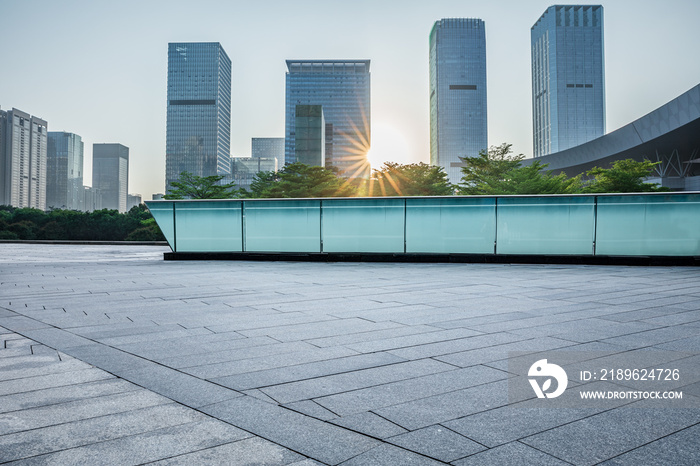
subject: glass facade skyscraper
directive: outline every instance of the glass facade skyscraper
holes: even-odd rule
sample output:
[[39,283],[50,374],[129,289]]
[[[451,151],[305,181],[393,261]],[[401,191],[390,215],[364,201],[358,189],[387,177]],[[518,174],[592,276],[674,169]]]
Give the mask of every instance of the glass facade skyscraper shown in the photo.
[[99,191],[101,195],[101,202],[102,208],[109,209],[114,209],[123,213],[127,211],[128,191],[129,157],[129,150],[126,146],[116,143],[109,143],[97,144],[93,144],[93,173],[92,177],[93,187]]
[[168,49],[167,129],[166,133],[166,190],[170,188],[171,182],[177,180],[181,172],[186,171],[198,176],[227,175],[231,172],[230,146],[231,78],[231,61],[219,43],[170,43]]
[[480,151],[488,148],[485,26],[483,20],[470,18],[451,18],[436,21],[430,34],[429,53],[430,88],[430,157],[431,165],[443,167],[452,183],[461,181],[461,157],[477,157]]
[[369,166],[367,159],[371,136],[370,125],[370,60],[287,60],[285,126],[285,163],[292,163],[296,160],[295,151],[295,122],[297,105],[322,105],[326,126],[325,142],[326,167],[331,166],[338,168],[344,177],[360,177],[369,175]]
[[251,146],[253,158],[271,158],[275,159],[275,164],[274,171],[276,171],[284,165],[284,150],[285,138],[252,138],[252,142]]
[[84,145],[80,136],[72,133],[62,132],[48,132],[47,168],[47,186],[46,203],[47,207],[51,207],[75,210],[82,210],[84,197],[83,178]]
[[603,7],[599,5],[555,5],[548,8],[531,29],[532,84],[533,114],[533,155],[537,157],[574,147],[605,134],[605,87],[604,70]]

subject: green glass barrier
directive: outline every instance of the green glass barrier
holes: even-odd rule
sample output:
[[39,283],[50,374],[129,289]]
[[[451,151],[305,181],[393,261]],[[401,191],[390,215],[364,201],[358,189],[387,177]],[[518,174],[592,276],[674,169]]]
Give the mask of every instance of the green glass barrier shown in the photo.
[[598,196],[596,246],[596,255],[689,256],[700,256],[700,194],[668,194],[670,195],[610,196]]
[[406,203],[406,253],[456,253],[493,254],[496,235],[495,208],[496,198],[419,198],[415,199],[407,198]]
[[568,197],[551,196],[553,197],[516,197],[498,198],[497,211],[497,254],[570,255],[593,255],[595,200],[594,196]]
[[662,194],[566,196],[472,197],[253,200],[179,201],[147,201],[148,206],[174,252],[260,252],[395,253],[494,254],[494,237],[496,241],[496,254],[641,256],[700,256],[700,193],[669,193]]
[[320,252],[320,231],[321,225],[320,200],[295,200],[285,201],[245,201],[244,205],[245,225],[245,250],[251,252]]
[[397,253],[404,253],[404,200],[396,198],[388,199],[348,199],[322,200],[322,236],[324,252],[338,252]]
[[169,202],[160,201],[158,202],[147,202],[147,206],[154,218],[158,226],[162,232],[171,249],[174,250],[175,248],[174,240],[175,236],[174,224],[173,203]]
[[221,202],[213,201],[174,202],[175,212],[175,252],[242,252],[242,228],[241,201],[225,201]]

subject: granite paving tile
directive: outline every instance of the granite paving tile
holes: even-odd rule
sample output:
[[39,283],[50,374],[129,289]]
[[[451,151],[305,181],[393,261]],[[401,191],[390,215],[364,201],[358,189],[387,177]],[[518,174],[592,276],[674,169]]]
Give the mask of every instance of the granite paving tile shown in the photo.
[[447,371],[453,371],[455,366],[432,360],[422,360],[420,361],[412,361],[351,372],[273,386],[262,389],[263,392],[280,403],[287,403],[309,399],[317,398],[328,395],[404,380]]
[[454,466],[501,466],[505,465],[512,466],[565,466],[570,464],[531,447],[518,442],[513,442],[495,448],[489,449],[463,459],[454,462]]
[[126,345],[113,345],[116,347],[148,359],[159,360],[170,358],[175,354],[185,356],[241,348],[274,344],[280,344],[277,340],[267,337],[246,338],[234,333],[230,332],[222,334],[211,334],[199,336],[195,339],[191,337],[183,338],[176,341],[162,341],[164,340],[134,343]]
[[297,412],[311,417],[325,421],[329,421],[337,418],[338,415],[328,410],[312,400],[304,400],[296,402],[284,404],[283,407]]
[[655,441],[639,447],[635,449],[603,462],[600,466],[611,466],[642,465],[647,463],[651,460],[655,466],[664,466],[695,465],[700,464],[700,449],[697,448],[697,442],[700,437],[700,423],[693,426]]
[[204,419],[205,415],[173,403],[133,410],[115,414],[86,419],[35,429],[0,436],[0,462],[20,459],[104,441],[133,435],[169,426],[188,423]]
[[294,325],[261,329],[249,330],[243,330],[239,332],[246,337],[263,336],[269,336],[280,341],[285,342],[305,340],[333,336],[341,335],[349,333],[356,333],[374,330],[381,330],[398,327],[398,324],[387,322],[382,322],[376,323],[365,320],[353,318],[320,322],[316,322]]
[[[239,347],[222,351],[212,351],[192,355],[174,356],[158,360],[163,364],[176,368],[183,368],[201,366],[271,355],[282,354],[305,351],[318,351],[318,348],[303,342],[297,342],[279,343],[273,344],[248,347]],[[346,353],[357,354],[354,352],[346,351]]]
[[251,357],[247,359],[236,359],[215,364],[210,364],[185,368],[182,371],[198,377],[212,380],[216,378],[230,376],[242,373],[276,368],[351,356],[358,353],[345,348],[339,347],[330,348],[325,351],[313,347],[305,350],[291,352],[287,352],[265,356]]
[[[700,410],[636,408],[634,403],[628,407],[621,407],[555,428],[523,439],[523,443],[577,465],[591,465],[609,459],[690,426],[700,423]],[[583,443],[580,439],[587,439]]]
[[366,342],[410,335],[440,331],[441,329],[434,326],[422,325],[413,325],[411,326],[400,326],[385,330],[376,330],[365,332],[334,336],[330,337],[318,338],[306,340],[309,343],[319,347],[324,347],[346,345]]
[[631,349],[643,348],[661,343],[666,343],[697,335],[697,330],[691,327],[678,325],[678,326],[667,327],[656,329],[625,335],[606,338],[601,341],[613,344],[626,348]]
[[489,410],[509,404],[506,381],[497,381],[473,387],[433,396],[374,410],[375,413],[409,430],[414,430],[462,417],[467,415]]
[[369,436],[384,439],[408,432],[407,430],[371,412],[364,412],[340,417],[330,421],[333,423],[342,426],[354,431],[365,434]]
[[56,405],[27,409],[3,415],[0,419],[0,435],[55,425],[85,419],[134,410],[142,408],[170,403],[171,401],[166,398],[144,390],[137,390],[123,393],[85,400],[63,403]]
[[54,405],[62,403],[87,399],[137,390],[139,387],[120,379],[110,379],[65,386],[48,388],[0,396],[0,413],[6,413],[44,406]]
[[152,364],[149,367],[133,371],[127,370],[119,372],[117,375],[136,384],[145,387],[154,392],[167,397],[189,407],[196,408],[243,395],[238,392],[227,388],[160,365]]
[[12,380],[24,379],[32,377],[66,372],[83,370],[91,368],[89,364],[76,359],[62,360],[57,360],[53,357],[43,356],[35,356],[33,361],[29,361],[14,369],[10,369],[6,368],[0,371],[0,382]]
[[259,436],[290,449],[328,464],[338,464],[356,456],[378,445],[378,441],[348,430],[251,397],[244,396],[202,408],[202,411],[216,418],[230,423]]
[[466,367],[478,364],[490,363],[508,358],[510,352],[536,352],[557,349],[568,349],[574,343],[555,338],[544,337],[533,339],[523,340],[489,347],[455,353],[437,357],[435,359],[461,367]]
[[325,361],[314,362],[306,364],[297,364],[273,369],[243,373],[232,376],[212,379],[215,383],[237,390],[245,390],[264,387],[342,373],[403,362],[406,360],[387,353],[372,353],[353,356],[336,358]]
[[347,347],[356,351],[364,353],[368,353],[380,351],[385,351],[437,342],[442,342],[454,340],[480,335],[481,333],[467,329],[458,328],[460,329],[454,329],[396,337],[347,345]]
[[[301,466],[303,462],[307,461],[303,456],[258,437],[254,437],[213,447],[151,463],[155,466],[173,466],[180,465],[185,466],[211,464],[224,464],[230,466],[249,466],[254,465],[277,466],[297,465]],[[309,460],[308,465],[320,464]]]
[[423,376],[342,393],[315,399],[316,402],[333,412],[343,416],[368,411],[373,411],[381,407],[394,405],[466,388],[507,378],[508,374],[502,371],[482,366],[474,366],[464,369],[459,369]]
[[95,443],[21,460],[11,463],[19,465],[48,464],[86,464],[95,465],[138,464],[171,457],[175,455],[208,448],[244,438],[250,435],[226,423],[208,419],[195,422],[157,429],[143,433],[107,441]]
[[444,465],[444,463],[436,461],[426,457],[392,445],[384,444],[342,463],[342,466],[382,466],[391,465],[414,466],[431,466]]
[[451,462],[460,458],[477,453],[486,449],[485,447],[451,430],[439,425],[435,425],[426,428],[417,430],[390,438],[388,441],[396,445],[438,460],[446,462]]
[[434,343],[430,343],[404,348],[390,350],[390,353],[403,358],[412,360],[435,357],[474,349],[491,347],[502,344],[530,339],[528,337],[520,336],[503,332],[485,335],[481,335],[453,340]]

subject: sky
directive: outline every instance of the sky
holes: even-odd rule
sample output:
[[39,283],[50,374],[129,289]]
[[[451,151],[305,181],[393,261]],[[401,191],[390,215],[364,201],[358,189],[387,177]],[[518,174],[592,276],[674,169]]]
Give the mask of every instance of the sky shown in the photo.
[[[4,111],[14,107],[48,121],[49,131],[65,131],[80,134],[85,144],[84,184],[91,185],[92,143],[118,142],[130,147],[129,193],[140,193],[145,201],[164,190],[165,164],[167,46],[169,42],[220,42],[232,61],[231,155],[250,156],[252,137],[284,137],[285,59],[371,59],[371,164],[377,169],[384,160],[402,163],[429,162],[428,37],[433,24],[438,19],[463,16],[485,20],[487,53],[488,145],[512,143],[514,151],[532,157],[532,120],[530,54],[530,28],[552,2],[536,0],[355,0],[351,1],[285,0],[230,1],[94,0],[0,0],[0,27],[3,33],[0,49],[0,106]],[[604,24],[607,132],[615,130],[668,102],[700,82],[700,35],[697,30],[700,7],[699,0],[611,0],[604,3]]]

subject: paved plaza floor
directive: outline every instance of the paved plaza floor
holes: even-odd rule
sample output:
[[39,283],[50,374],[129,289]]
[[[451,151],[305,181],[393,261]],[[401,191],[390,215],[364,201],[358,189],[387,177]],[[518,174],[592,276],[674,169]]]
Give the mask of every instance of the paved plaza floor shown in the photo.
[[[691,267],[645,267],[558,265],[163,261],[164,247],[25,244],[0,244],[0,464],[64,464],[401,465],[645,465],[700,465],[700,409],[688,406],[700,393],[700,381],[687,375],[700,364],[700,269]],[[508,386],[519,377],[508,364],[514,354],[561,351],[631,356],[664,355],[683,375],[674,388],[683,391],[685,405],[649,409],[644,400],[629,399],[570,408],[548,408],[534,393],[514,400]]]

